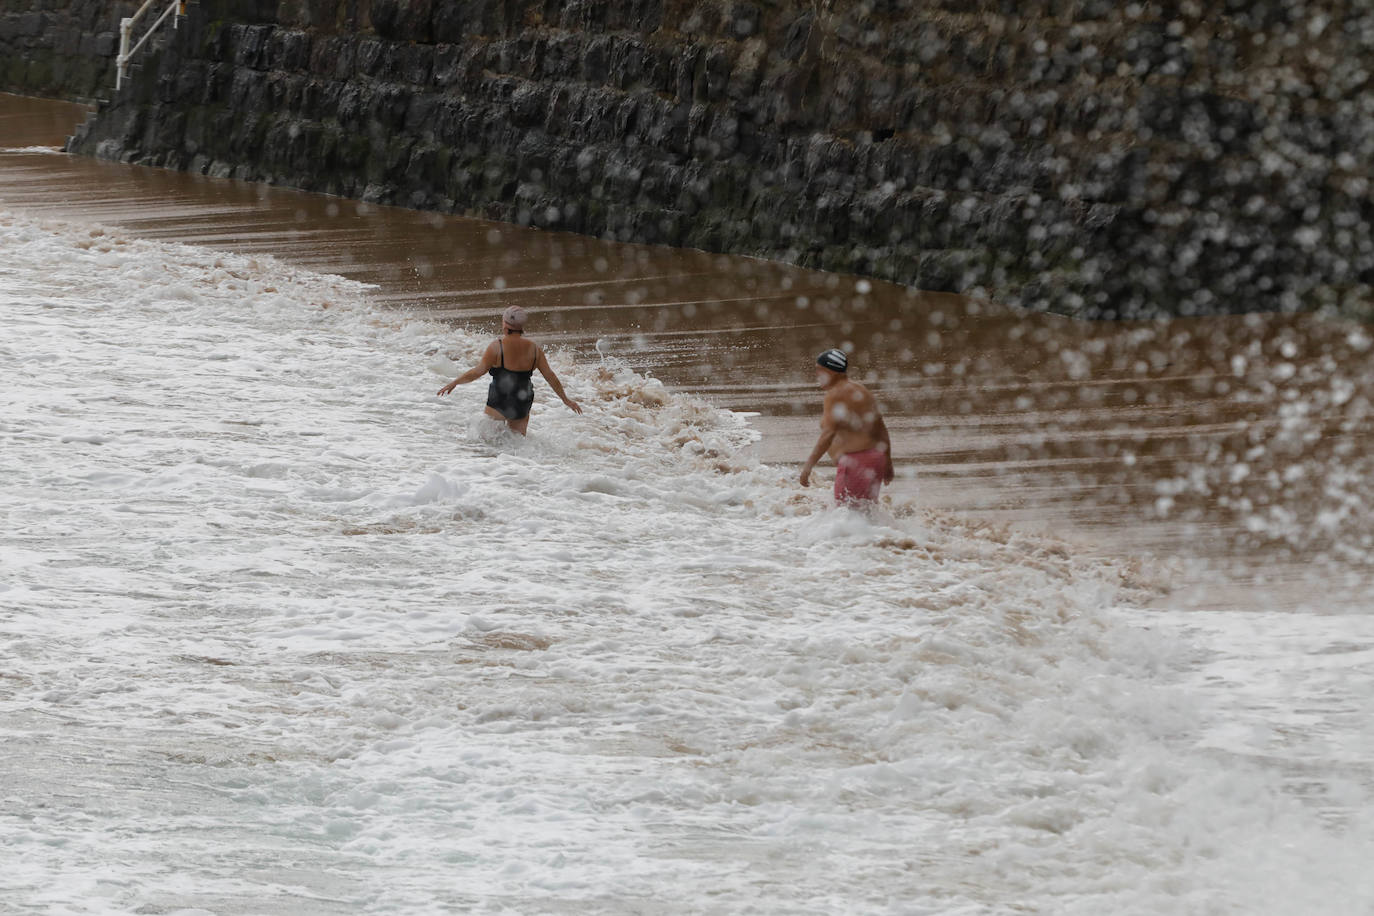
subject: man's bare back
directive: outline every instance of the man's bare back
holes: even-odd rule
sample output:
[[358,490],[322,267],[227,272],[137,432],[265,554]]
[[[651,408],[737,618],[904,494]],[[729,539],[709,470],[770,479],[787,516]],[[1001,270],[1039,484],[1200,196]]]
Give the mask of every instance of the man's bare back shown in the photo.
[[873,394],[863,385],[847,378],[847,357],[840,350],[828,350],[817,359],[816,380],[825,391],[820,437],[801,470],[800,481],[803,486],[809,485],[810,472],[823,455],[828,454],[837,464],[835,495],[840,504],[859,504],[875,501],[882,483],[890,482],[894,476],[889,435]]
[[879,438],[877,431],[882,419],[873,396],[867,388],[858,382],[844,378],[839,380],[826,391],[821,426],[823,430],[829,426],[834,429],[834,436],[826,452],[836,461],[842,454],[864,451],[878,447],[883,440]]

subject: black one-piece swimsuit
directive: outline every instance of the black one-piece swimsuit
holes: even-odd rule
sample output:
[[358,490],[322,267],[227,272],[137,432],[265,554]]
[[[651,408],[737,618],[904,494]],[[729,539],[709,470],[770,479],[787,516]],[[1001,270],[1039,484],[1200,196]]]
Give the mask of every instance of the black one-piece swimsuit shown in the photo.
[[[486,405],[496,410],[507,420],[518,420],[528,416],[532,407],[533,391],[532,376],[536,366],[524,371],[515,371],[504,367],[504,348],[499,340],[501,363],[488,371],[492,379],[489,385]],[[536,348],[536,365],[538,356]]]

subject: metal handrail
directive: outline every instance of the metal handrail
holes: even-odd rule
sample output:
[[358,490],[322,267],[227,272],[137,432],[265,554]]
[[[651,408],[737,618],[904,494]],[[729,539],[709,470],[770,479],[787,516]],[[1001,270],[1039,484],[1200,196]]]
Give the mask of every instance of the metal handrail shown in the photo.
[[[122,18],[120,24],[120,49],[116,59],[117,68],[116,91],[120,90],[127,75],[128,64],[131,58],[156,31],[163,22],[175,11],[178,18],[185,15],[186,0],[171,0],[168,6],[138,42],[130,47],[134,24],[157,0],[146,0],[133,16]],[[177,28],[177,19],[173,18],[173,28]]]

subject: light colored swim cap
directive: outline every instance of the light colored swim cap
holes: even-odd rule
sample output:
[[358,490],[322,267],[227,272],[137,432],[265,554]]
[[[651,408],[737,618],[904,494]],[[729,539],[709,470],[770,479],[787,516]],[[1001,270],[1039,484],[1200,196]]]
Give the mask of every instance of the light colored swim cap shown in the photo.
[[528,317],[526,310],[520,306],[512,305],[504,310],[501,317],[504,323],[514,330],[523,330]]

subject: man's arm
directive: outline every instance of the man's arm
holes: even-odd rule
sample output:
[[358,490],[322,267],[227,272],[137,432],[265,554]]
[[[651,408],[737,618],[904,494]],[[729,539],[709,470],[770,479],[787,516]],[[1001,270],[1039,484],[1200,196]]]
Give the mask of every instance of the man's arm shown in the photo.
[[821,457],[827,453],[836,435],[837,431],[832,409],[834,400],[831,394],[826,394],[821,424],[821,433],[814,448],[802,468],[800,475],[800,482],[802,486],[809,486],[809,478],[812,470]]
[[894,478],[895,474],[891,451],[890,437],[881,413],[877,413],[877,418],[874,433],[885,456],[885,468],[883,478],[884,483],[891,483]]
[[458,385],[470,383],[484,374],[495,364],[494,352],[497,347],[496,343],[492,343],[487,348],[477,366],[462,374],[458,378],[446,385],[437,392],[440,397],[452,392]]
[[565,393],[560,381],[548,363],[542,348],[538,348],[536,365],[542,375],[555,393],[563,402],[567,406],[577,414],[582,414],[582,409],[578,403],[570,399]]

